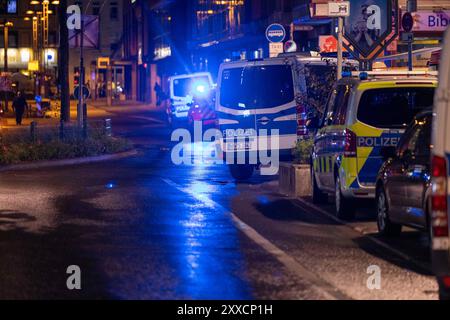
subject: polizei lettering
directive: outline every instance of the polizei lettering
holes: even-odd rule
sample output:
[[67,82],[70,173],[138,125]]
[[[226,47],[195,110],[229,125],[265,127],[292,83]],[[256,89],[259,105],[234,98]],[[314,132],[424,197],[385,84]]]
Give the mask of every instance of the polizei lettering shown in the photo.
[[395,147],[399,144],[400,137],[359,137],[358,140],[358,146],[361,147]]

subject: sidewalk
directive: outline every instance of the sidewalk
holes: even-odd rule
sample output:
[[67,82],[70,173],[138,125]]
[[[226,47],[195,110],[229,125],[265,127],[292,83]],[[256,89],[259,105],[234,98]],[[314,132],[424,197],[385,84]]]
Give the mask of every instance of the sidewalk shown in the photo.
[[[87,101],[87,107],[88,119],[91,121],[99,120],[111,117],[118,113],[122,114],[133,113],[159,113],[161,114],[166,110],[162,107],[157,107],[152,104],[146,104],[141,102],[128,100],[126,101],[114,101],[112,106],[107,105],[106,99],[99,99],[95,101],[91,100]],[[32,121],[36,122],[40,126],[55,126],[59,124],[59,117],[51,118],[31,118],[23,117],[22,126],[17,126],[15,120],[14,114],[9,114],[8,117],[5,117],[0,120],[0,130],[9,130],[19,128],[29,127]],[[72,122],[77,120],[77,101],[71,99],[70,106],[70,117]]]
[[[13,114],[9,114],[9,116],[1,119],[0,124],[0,128],[8,130],[11,129],[25,127],[29,126],[32,121],[36,122],[40,126],[47,126],[58,125],[60,120],[58,117],[54,118],[29,118],[25,115],[22,122],[22,126],[17,126],[16,123],[15,118]],[[102,119],[111,116],[111,114],[105,110],[94,106],[89,104],[87,110],[89,119]],[[77,117],[77,101],[70,101],[70,115],[71,121],[76,121]]]
[[131,112],[135,113],[140,111],[151,112],[155,112],[157,113],[166,111],[163,106],[157,106],[154,104],[149,104],[138,101],[131,100],[121,101],[113,101],[112,105],[108,107],[106,99],[99,99],[95,100],[90,100],[87,105],[107,111],[118,111],[128,113],[126,112]]

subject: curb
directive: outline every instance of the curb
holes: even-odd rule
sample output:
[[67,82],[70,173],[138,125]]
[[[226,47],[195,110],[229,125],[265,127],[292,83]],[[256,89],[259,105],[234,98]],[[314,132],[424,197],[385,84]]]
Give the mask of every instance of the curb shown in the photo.
[[113,154],[97,156],[81,158],[66,159],[60,160],[40,161],[33,163],[28,163],[11,165],[0,167],[0,172],[13,171],[18,171],[35,169],[57,167],[69,166],[73,165],[94,163],[99,162],[115,160],[121,159],[137,155],[139,153],[134,149],[130,151]]
[[352,225],[346,221],[338,218],[326,210],[299,197],[294,198],[294,206],[296,202],[301,204],[326,216],[332,220],[349,229],[366,237],[373,242],[382,247],[401,258],[413,264],[417,267],[421,268],[423,271],[432,272],[429,266],[417,260],[413,257],[407,254],[400,250],[393,247],[387,243],[375,237],[369,232],[368,232],[363,228],[356,226]]

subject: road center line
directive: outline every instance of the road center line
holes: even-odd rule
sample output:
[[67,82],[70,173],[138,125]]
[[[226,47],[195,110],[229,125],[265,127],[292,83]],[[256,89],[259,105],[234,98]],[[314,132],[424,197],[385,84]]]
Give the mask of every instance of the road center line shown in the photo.
[[[322,214],[344,226],[366,237],[373,242],[394,254],[407,261],[414,264],[425,271],[431,272],[430,268],[424,264],[416,260],[408,255],[397,249],[374,237],[368,232],[361,228],[357,226],[352,226],[347,222],[338,218],[324,209],[321,208],[300,198],[296,198],[295,200],[307,207]],[[299,204],[294,201],[293,204],[300,208]]]
[[236,227],[250,239],[275,258],[290,272],[296,276],[307,281],[311,286],[315,290],[326,299],[331,300],[349,300],[350,298],[317,275],[313,273],[303,266],[296,260],[260,234],[254,229],[240,219],[233,213],[228,210],[205,195],[197,194],[188,188],[184,188],[171,180],[162,178],[162,180],[169,185],[185,193],[202,202],[209,207],[217,209],[230,216]]

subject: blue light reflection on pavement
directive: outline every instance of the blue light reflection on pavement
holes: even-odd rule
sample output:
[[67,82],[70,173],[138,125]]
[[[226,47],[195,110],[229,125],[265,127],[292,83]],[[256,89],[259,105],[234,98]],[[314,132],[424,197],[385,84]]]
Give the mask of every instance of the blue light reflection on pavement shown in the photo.
[[[164,197],[174,204],[166,209],[160,208],[156,211],[149,212],[149,223],[158,223],[160,227],[159,233],[166,235],[163,239],[156,237],[156,241],[160,241],[161,251],[169,261],[172,276],[176,278],[175,295],[184,299],[252,299],[252,288],[246,278],[247,267],[245,258],[242,252],[241,236],[227,213],[207,203],[202,202],[168,185],[162,185],[161,189],[165,193]],[[170,165],[167,171],[161,172],[161,177],[172,179],[184,187],[211,200],[213,194],[220,191],[219,187],[213,183],[211,178],[217,176],[218,171],[222,172],[224,168],[218,169],[217,165],[208,163],[199,159],[201,148],[192,148],[196,150],[194,154],[194,164],[177,166]],[[144,185],[152,185],[154,177],[148,177],[152,180],[144,180]]]
[[[194,299],[251,299],[251,288],[241,276],[245,270],[245,260],[241,252],[238,231],[228,215],[217,208],[211,207],[195,200],[193,205],[184,203],[183,216],[179,224],[179,234],[183,237],[182,248],[183,254],[179,255],[180,279],[182,291]],[[187,188],[199,195],[203,195],[210,199],[213,193],[221,191],[207,178],[213,176],[214,165],[196,162],[193,166],[184,167],[189,178]],[[187,194],[181,197],[189,197]]]

